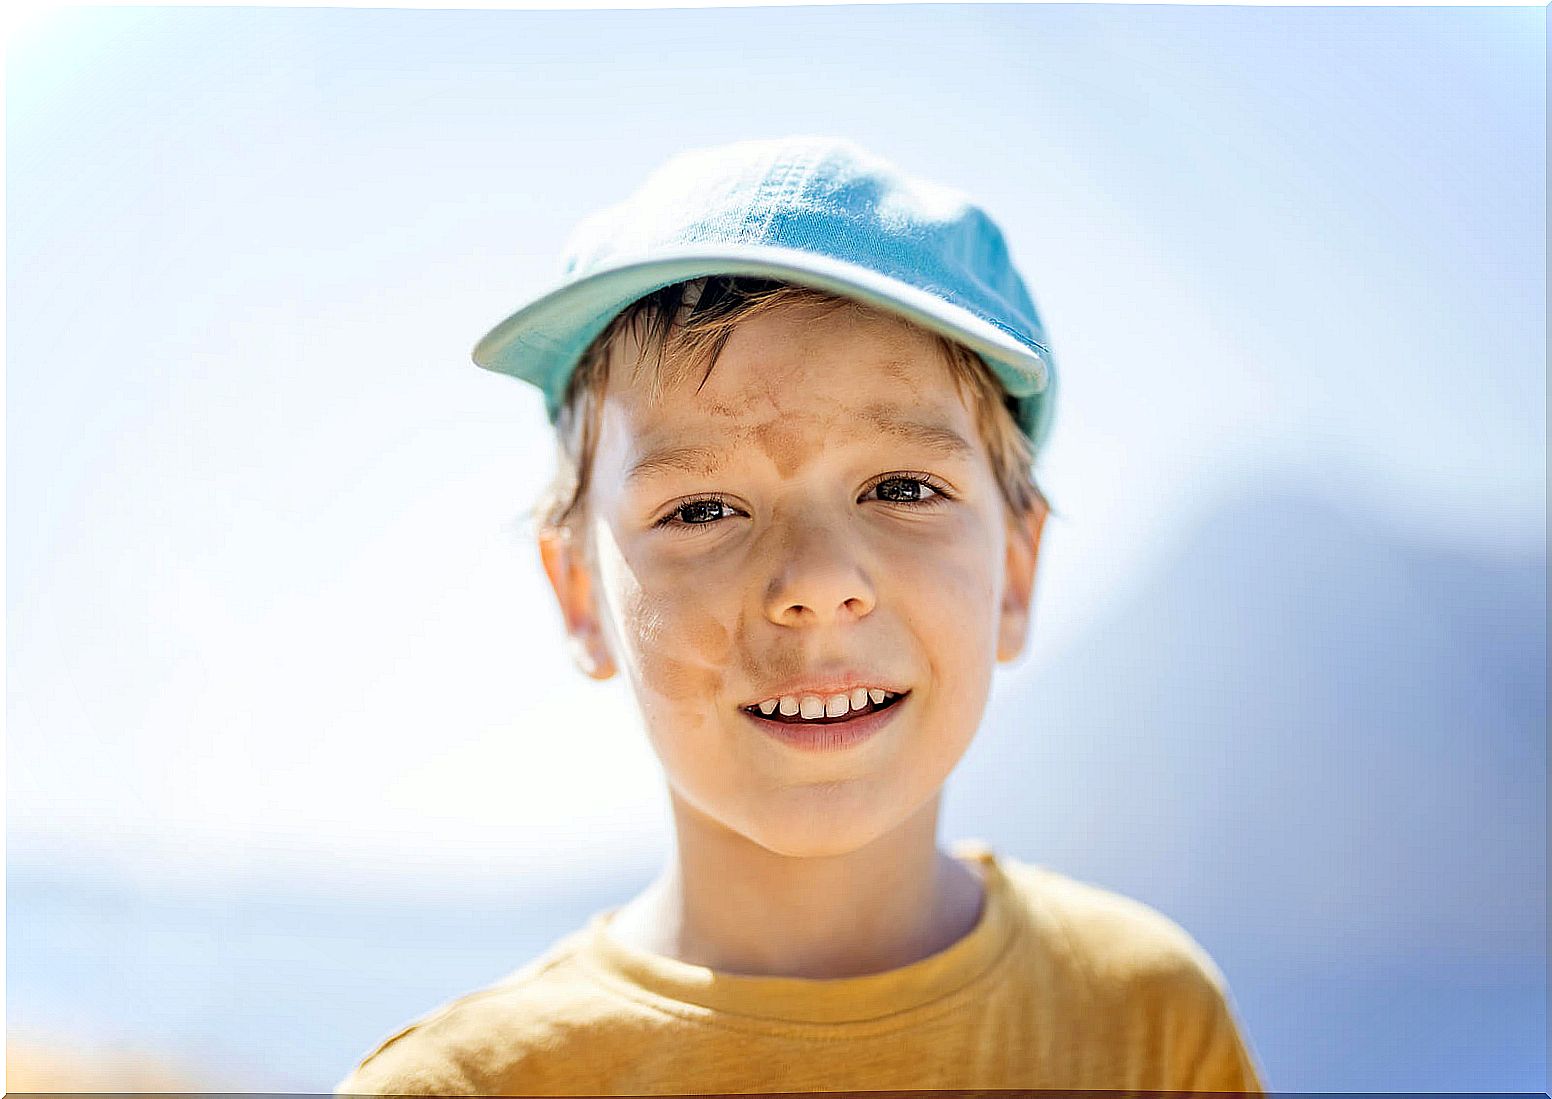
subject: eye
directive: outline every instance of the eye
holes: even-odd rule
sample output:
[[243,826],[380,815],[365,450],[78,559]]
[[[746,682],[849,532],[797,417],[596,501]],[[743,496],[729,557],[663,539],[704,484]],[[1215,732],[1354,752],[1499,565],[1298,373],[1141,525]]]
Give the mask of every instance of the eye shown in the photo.
[[[905,505],[915,507],[931,507],[946,501],[950,497],[945,487],[926,474],[910,473],[895,473],[874,482],[868,491],[877,491],[881,502]],[[931,494],[923,496],[924,489]]]
[[663,527],[683,529],[713,525],[723,517],[723,513],[734,511],[722,497],[710,496],[682,502],[655,523],[655,527]]

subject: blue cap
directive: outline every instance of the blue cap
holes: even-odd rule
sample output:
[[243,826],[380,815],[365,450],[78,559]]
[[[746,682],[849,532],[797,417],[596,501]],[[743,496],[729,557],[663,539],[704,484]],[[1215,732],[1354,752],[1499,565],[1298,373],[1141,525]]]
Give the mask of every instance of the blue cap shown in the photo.
[[555,423],[568,382],[585,349],[623,309],[650,293],[676,283],[710,275],[764,277],[819,288],[891,312],[968,346],[985,360],[1015,401],[1016,419],[1037,449],[1048,434],[1056,395],[1054,361],[1031,296],[1010,260],[1002,233],[989,216],[962,193],[909,175],[845,139],[803,135],[747,141],[681,152],[653,172],[631,196],[586,218],[575,228],[564,249],[563,281],[495,326],[472,351],[477,365],[523,379],[541,388],[551,423]]

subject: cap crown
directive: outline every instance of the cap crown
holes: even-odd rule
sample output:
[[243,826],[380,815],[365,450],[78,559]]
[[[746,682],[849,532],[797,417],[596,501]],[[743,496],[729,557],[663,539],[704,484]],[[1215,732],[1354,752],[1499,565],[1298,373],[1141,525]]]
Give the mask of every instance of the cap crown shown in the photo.
[[651,173],[628,199],[588,217],[572,232],[563,252],[563,274],[573,278],[690,243],[727,243],[776,246],[825,253],[918,286],[972,312],[1029,346],[1049,351],[1033,300],[1010,260],[1000,227],[962,192],[901,173],[896,167],[843,138],[796,137],[752,140],[682,152]]
[[843,138],[799,135],[681,151],[651,173],[630,196],[585,218],[571,233],[562,252],[562,286],[491,332],[475,351],[476,363],[529,379],[545,390],[552,419],[580,352],[628,303],[669,283],[707,274],[761,274],[839,292],[904,315],[970,346],[986,360],[1016,402],[1019,424],[1038,446],[1048,429],[1054,398],[1054,363],[1035,305],[1010,259],[1001,229],[982,209],[957,190],[909,176],[892,164]]

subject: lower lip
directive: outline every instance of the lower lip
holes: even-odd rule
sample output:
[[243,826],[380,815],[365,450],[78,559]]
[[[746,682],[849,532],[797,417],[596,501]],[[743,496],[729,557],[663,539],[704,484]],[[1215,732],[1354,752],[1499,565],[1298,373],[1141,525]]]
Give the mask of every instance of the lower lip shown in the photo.
[[884,728],[910,699],[908,692],[886,709],[873,711],[860,717],[834,724],[807,724],[787,723],[771,720],[759,715],[741,711],[761,730],[782,743],[800,750],[819,752],[841,750],[859,745]]

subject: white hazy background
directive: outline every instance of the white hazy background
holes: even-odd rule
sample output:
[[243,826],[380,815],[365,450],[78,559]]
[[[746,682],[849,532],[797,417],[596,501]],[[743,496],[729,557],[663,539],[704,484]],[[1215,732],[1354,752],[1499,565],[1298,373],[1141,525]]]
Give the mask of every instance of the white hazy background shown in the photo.
[[[554,465],[538,392],[468,361],[478,336],[555,281],[565,233],[680,147],[801,131],[844,134],[931,179],[966,190],[1000,221],[1055,342],[1062,400],[1039,478],[1061,514],[1047,526],[1028,658],[999,672],[988,727],[1028,712],[1007,701],[1107,626],[1230,488],[1276,474],[1416,542],[1483,561],[1545,560],[1545,10],[1134,8],[999,5],[573,12],[157,8],[60,12],[15,41],[7,65],[7,755],[10,864],[145,891],[455,898],[494,880],[548,894],[581,880],[640,882],[671,844],[661,776],[621,682],[598,685],[574,670],[523,516]],[[22,994],[65,995],[41,952],[10,1012],[251,1066],[265,1087],[265,1058],[242,1032],[140,1035],[108,1009],[27,1008]],[[432,1003],[418,987],[289,1079],[324,1090],[371,1044]],[[1277,1055],[1270,1009],[1248,1022],[1279,1087],[1385,1082]],[[1545,1059],[1524,1061],[1475,1087],[1530,1087]],[[978,825],[1000,848],[1041,862],[1042,844]],[[1226,965],[1247,1006],[1255,991]]]

